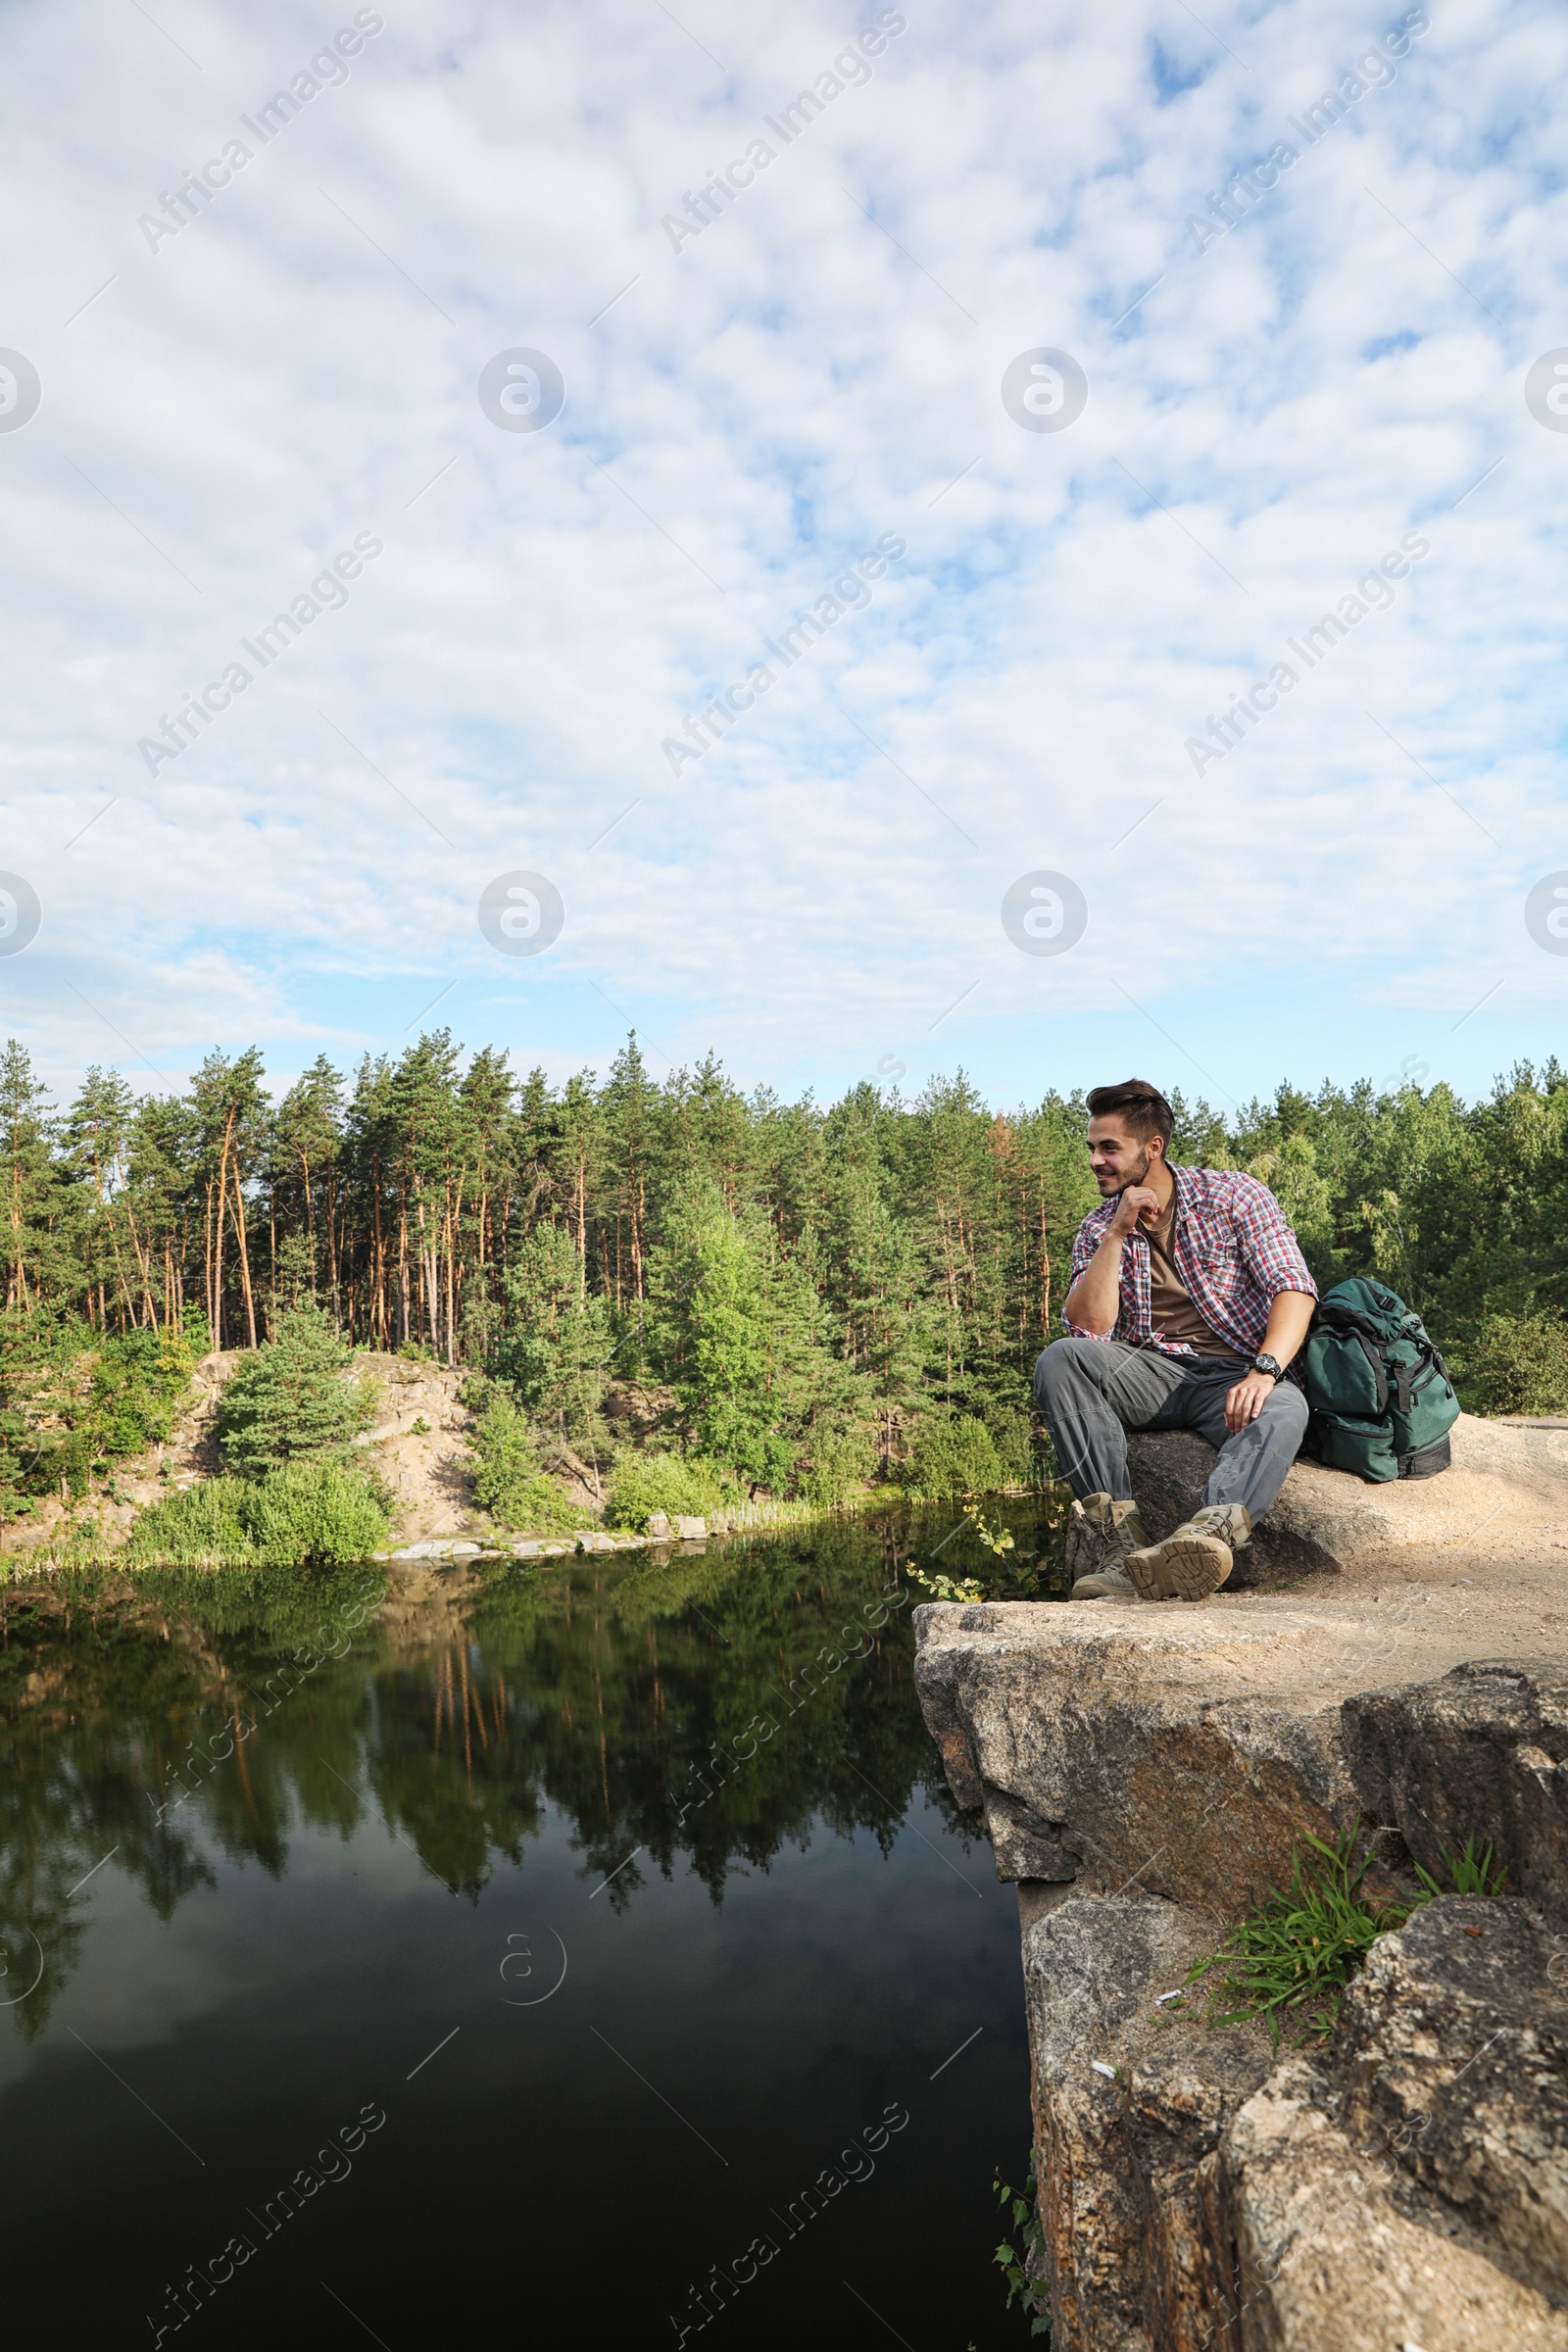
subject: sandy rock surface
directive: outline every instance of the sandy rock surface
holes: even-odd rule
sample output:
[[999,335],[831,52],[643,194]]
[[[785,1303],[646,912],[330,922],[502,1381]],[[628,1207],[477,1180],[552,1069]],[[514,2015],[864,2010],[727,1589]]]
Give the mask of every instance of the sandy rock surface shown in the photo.
[[[1527,1558],[1568,1580],[1568,1427],[1489,1420],[1462,1413],[1450,1436],[1451,1468],[1434,1477],[1373,1485],[1303,1459],[1293,1465],[1277,1502],[1259,1522],[1250,1544],[1239,1558],[1232,1585],[1298,1586],[1309,1573],[1368,1570],[1412,1562],[1512,1566]],[[1129,1465],[1144,1523],[1152,1541],[1158,1541],[1197,1506],[1215,1454],[1207,1443],[1189,1431],[1133,1435],[1129,1442]]]

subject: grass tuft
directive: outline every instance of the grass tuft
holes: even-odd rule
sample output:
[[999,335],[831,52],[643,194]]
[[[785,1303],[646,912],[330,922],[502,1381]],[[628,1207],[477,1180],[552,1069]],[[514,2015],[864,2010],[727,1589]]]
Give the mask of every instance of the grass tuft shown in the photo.
[[1451,1890],[1462,1895],[1494,1897],[1502,1893],[1507,1875],[1505,1868],[1494,1864],[1493,1847],[1489,1841],[1478,1854],[1471,1837],[1458,1856],[1444,1851],[1444,1860],[1451,1885],[1446,1888],[1423,1868],[1417,1866],[1416,1874],[1425,1891],[1425,1900]]
[[1193,1986],[1207,1978],[1205,2023],[1212,2028],[1262,2015],[1277,2049],[1286,2023],[1300,2025],[1294,2046],[1328,2038],[1335,2026],[1343,1993],[1378,1936],[1402,1927],[1417,1909],[1445,1892],[1493,1897],[1501,1891],[1507,1873],[1494,1862],[1490,1843],[1477,1852],[1473,1837],[1457,1856],[1443,1849],[1446,1887],[1423,1868],[1416,1869],[1422,1891],[1411,1900],[1371,1901],[1361,1892],[1372,1854],[1356,1855],[1358,1833],[1353,1826],[1332,1846],[1305,1832],[1295,1853],[1289,1893],[1270,1887],[1266,1903],[1242,1919],[1216,1950],[1195,1964],[1183,1983]]
[[1212,2027],[1263,2016],[1277,2049],[1286,2023],[1301,2025],[1296,2046],[1311,2038],[1326,2039],[1333,2030],[1344,1989],[1363,1962],[1376,1936],[1403,1925],[1414,1905],[1397,1901],[1374,1903],[1361,1894],[1372,1855],[1355,1856],[1358,1832],[1352,1827],[1332,1846],[1308,1834],[1296,1851],[1289,1893],[1271,1887],[1266,1902],[1242,1920],[1216,1950],[1195,1964],[1185,1981],[1189,1985],[1218,1974],[1208,1992],[1207,2023]]

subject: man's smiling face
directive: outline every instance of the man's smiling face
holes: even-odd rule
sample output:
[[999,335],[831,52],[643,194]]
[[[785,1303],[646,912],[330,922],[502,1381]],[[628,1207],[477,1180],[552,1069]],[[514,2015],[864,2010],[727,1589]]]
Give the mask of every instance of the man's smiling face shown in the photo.
[[1154,1137],[1149,1145],[1138,1142],[1127,1131],[1119,1115],[1113,1113],[1092,1118],[1087,1126],[1091,1167],[1102,1198],[1111,1198],[1130,1186],[1145,1183],[1159,1139]]

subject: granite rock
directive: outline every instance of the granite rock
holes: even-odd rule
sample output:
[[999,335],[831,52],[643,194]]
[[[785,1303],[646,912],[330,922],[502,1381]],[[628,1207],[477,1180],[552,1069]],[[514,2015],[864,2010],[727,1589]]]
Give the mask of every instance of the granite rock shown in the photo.
[[1214,1932],[1200,1913],[1135,1895],[1105,1897],[1020,1888],[1036,2141],[1056,2352],[1565,2352],[1562,2002],[1546,1976],[1556,1939],[1525,1904],[1446,1897],[1377,1944],[1327,2049],[1278,2062],[1259,2024],[1206,2030],[1194,2003],[1162,2005]]
[[1339,2113],[1360,2140],[1384,2151],[1383,2172],[1398,2171],[1442,2201],[1454,2226],[1531,2287],[1568,2305],[1568,1987],[1552,1980],[1568,1975],[1568,1941],[1523,1900],[1447,1896],[1419,1909],[1402,1932],[1381,1938],[1346,1996],[1334,2047],[1335,2076],[1345,2085]]
[[[1376,2158],[1335,2124],[1325,2072],[1300,2058],[1282,2065],[1233,2118],[1220,2150],[1220,2211],[1233,2250],[1231,2326],[1212,2339],[1250,2352],[1566,2352],[1568,2318],[1537,2291],[1447,2232],[1442,2215],[1393,2195]],[[1195,2339],[1183,2335],[1172,2342],[1184,2352]]]
[[1269,2071],[1269,2043],[1257,2028],[1241,2029],[1215,2046],[1200,2028],[1153,2008],[1160,1994],[1179,1985],[1191,1959],[1212,1937],[1199,1915],[1142,1896],[1069,1896],[1057,1906],[1019,1890],[1043,2228],[1053,2283],[1054,2352],[1150,2352],[1151,2345],[1196,2345],[1225,2319],[1224,2252],[1213,2230],[1211,2176],[1223,2127]]
[[[1506,1562],[1523,1548],[1552,1552],[1568,1548],[1568,1434],[1538,1424],[1510,1424],[1462,1413],[1450,1434],[1451,1468],[1436,1477],[1374,1484],[1302,1458],[1293,1464],[1277,1501],[1258,1521],[1250,1543],[1237,1557],[1230,1589],[1298,1583],[1308,1574],[1328,1575],[1419,1552],[1463,1547],[1470,1556]],[[1131,1482],[1150,1540],[1158,1542],[1200,1505],[1215,1450],[1193,1432],[1132,1434],[1127,1445]]]
[[1439,1681],[1351,1696],[1343,1708],[1343,1737],[1348,1765],[1363,1801],[1380,1823],[1396,1826],[1414,1859],[1442,1881],[1446,1853],[1489,1843],[1508,1874],[1509,1890],[1528,1897],[1568,1927],[1568,1665],[1523,1665],[1503,1659],[1461,1663]]
[[[1248,1650],[1275,1647],[1290,1630],[1279,1618],[1257,1626],[1195,1611],[1173,1613],[1139,1604],[1043,1604],[918,1608],[915,1682],[958,1805],[985,1813],[1000,1877],[1066,1876],[1065,1859],[1075,1853],[1085,1885],[1104,1890],[1131,1881],[1155,1893],[1229,1914],[1289,1877],[1293,1848],[1303,1828],[1330,1840],[1358,1819],[1362,1804],[1340,1754],[1337,1694],[1225,1693]],[[1063,1856],[1062,1868],[1030,1874],[1022,1861],[1029,1841]]]
[[[1568,1886],[1560,1790],[1568,1743],[1568,1668],[1459,1655],[1469,1603],[1417,1619],[1347,1602],[1314,1611],[1257,1595],[1201,1611],[1110,1602],[925,1607],[916,1611],[916,1687],[959,1805],[984,1815],[1000,1876],[1018,1878],[1036,2141],[1057,2352],[1568,2352]],[[1289,1873],[1302,1831],[1329,1838],[1358,1828],[1378,1855],[1368,1891],[1415,1896],[1414,1860],[1438,1875],[1468,1837],[1493,1839],[1515,1890],[1502,1898],[1441,1896],[1375,1943],[1327,2045],[1280,2062],[1255,2019],[1208,2031],[1192,1996],[1172,2000],[1194,1960]],[[1396,1650],[1429,1679],[1370,1689]]]

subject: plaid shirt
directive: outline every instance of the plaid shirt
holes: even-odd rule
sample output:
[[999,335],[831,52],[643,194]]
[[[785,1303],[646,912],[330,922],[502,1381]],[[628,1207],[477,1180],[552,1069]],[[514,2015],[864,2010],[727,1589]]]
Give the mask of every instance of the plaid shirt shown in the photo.
[[[1257,1179],[1239,1172],[1170,1166],[1176,1192],[1171,1253],[1179,1276],[1203,1321],[1240,1355],[1253,1357],[1261,1348],[1274,1296],[1288,1290],[1318,1296],[1294,1235],[1273,1194]],[[1117,1318],[1110,1334],[1096,1334],[1062,1317],[1073,1337],[1104,1338],[1171,1353],[1195,1353],[1185,1343],[1172,1342],[1152,1327],[1150,1246],[1137,1230],[1123,1240]],[[1085,1218],[1075,1238],[1070,1270],[1075,1285],[1091,1263],[1120,1202],[1113,1197]],[[1300,1383],[1299,1357],[1287,1367],[1287,1377]]]

